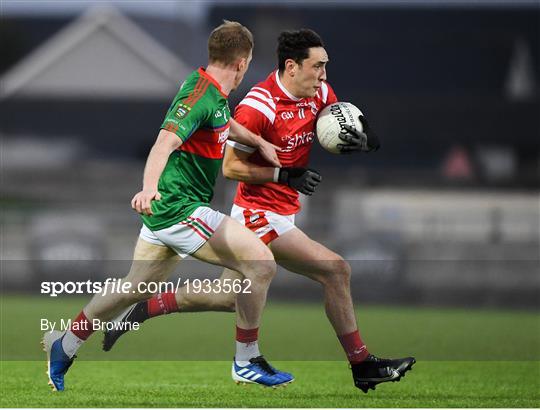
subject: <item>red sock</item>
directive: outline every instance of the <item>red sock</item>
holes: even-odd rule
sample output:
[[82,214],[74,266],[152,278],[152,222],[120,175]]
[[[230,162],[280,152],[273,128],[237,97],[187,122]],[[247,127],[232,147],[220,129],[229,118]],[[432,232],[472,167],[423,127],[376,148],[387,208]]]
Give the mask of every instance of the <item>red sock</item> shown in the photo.
[[148,313],[149,317],[153,317],[157,316],[171,313],[179,311],[175,297],[175,293],[171,292],[167,292],[165,293],[160,293],[155,295],[150,299],[147,302]]
[[72,321],[70,327],[70,331],[81,340],[86,340],[94,331],[92,323],[87,318],[82,310],[77,317]]
[[358,330],[352,332],[338,337],[339,340],[344,349],[348,359],[351,364],[356,364],[362,362],[369,354],[366,346],[360,337]]
[[249,343],[256,342],[258,339],[258,328],[250,329],[243,329],[236,326],[236,341],[243,343]]

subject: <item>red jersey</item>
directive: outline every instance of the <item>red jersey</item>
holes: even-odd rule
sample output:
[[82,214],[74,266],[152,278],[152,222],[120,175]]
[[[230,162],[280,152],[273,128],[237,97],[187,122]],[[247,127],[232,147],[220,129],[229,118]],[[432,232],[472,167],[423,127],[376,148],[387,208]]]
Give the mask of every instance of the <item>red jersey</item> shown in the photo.
[[[316,118],[319,111],[328,105],[337,102],[337,98],[333,90],[327,83],[323,82],[315,97],[299,99],[290,94],[283,85],[276,70],[269,75],[266,80],[254,86],[237,106],[234,115],[235,120],[256,134],[261,135],[264,139],[281,148],[282,152],[276,152],[283,167],[306,167],[315,135]],[[239,181],[234,203],[244,208],[269,210],[282,215],[289,215],[297,213],[300,209],[297,191],[284,184],[273,183],[257,184],[250,184]],[[262,166],[272,166],[253,148],[229,141],[229,144],[236,148],[253,153],[249,162]]]

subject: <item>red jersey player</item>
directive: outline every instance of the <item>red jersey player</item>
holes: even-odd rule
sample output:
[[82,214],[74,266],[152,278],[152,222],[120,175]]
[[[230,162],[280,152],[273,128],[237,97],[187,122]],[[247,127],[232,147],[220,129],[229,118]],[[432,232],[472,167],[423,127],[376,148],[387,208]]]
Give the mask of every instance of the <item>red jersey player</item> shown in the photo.
[[[269,75],[267,79],[252,88],[238,106],[235,113],[235,119],[246,127],[280,148],[279,157],[283,169],[274,168],[271,180],[264,183],[252,183],[268,179],[245,177],[236,173],[240,170],[233,166],[234,161],[227,161],[224,170],[227,177],[240,180],[234,202],[238,206],[247,209],[262,209],[282,215],[293,215],[299,211],[298,191],[294,187],[281,183],[296,175],[290,168],[306,168],[315,135],[314,124],[318,112],[327,105],[338,101],[330,85],[323,81],[313,87],[314,97],[297,98],[287,90],[280,79],[280,74],[278,69]],[[256,149],[240,144],[229,144],[239,153],[230,152],[228,159],[244,159],[249,153],[249,168],[252,173],[256,166],[263,168],[268,167],[269,163],[256,153]],[[321,180],[317,172],[308,170],[315,186]],[[323,71],[324,61],[315,67],[315,71]],[[308,188],[304,193],[312,194]],[[303,186],[296,186],[301,191]],[[280,176],[284,179],[280,183]]]
[[[278,40],[278,69],[270,74],[266,80],[253,87],[239,104],[235,113],[235,120],[281,149],[278,155],[282,168],[272,167],[254,148],[235,142],[228,142],[223,166],[224,176],[239,181],[231,216],[254,232],[272,251],[277,263],[291,271],[308,277],[322,284],[324,291],[326,312],[351,365],[355,385],[365,392],[383,382],[399,380],[415,363],[415,358],[393,359],[380,359],[369,353],[359,334],[350,291],[350,266],[342,257],[309,237],[294,225],[295,214],[300,210],[298,192],[311,195],[322,179],[318,172],[307,168],[310,152],[315,136],[315,125],[318,112],[328,105],[337,101],[336,95],[326,80],[327,53],[319,36],[311,30],[303,29],[298,31],[281,33]],[[226,310],[234,308],[234,294],[219,292],[208,295],[187,293],[184,289],[176,293],[177,311]],[[379,143],[363,116],[364,133],[349,128],[349,135],[343,136],[342,153],[377,150]],[[141,322],[147,318],[172,311],[150,311],[146,305],[141,305],[120,320]],[[112,346],[122,332],[108,332],[105,341],[108,347]],[[221,278],[231,280],[239,277],[237,272],[226,269]],[[249,340],[255,355],[258,355],[257,338]]]

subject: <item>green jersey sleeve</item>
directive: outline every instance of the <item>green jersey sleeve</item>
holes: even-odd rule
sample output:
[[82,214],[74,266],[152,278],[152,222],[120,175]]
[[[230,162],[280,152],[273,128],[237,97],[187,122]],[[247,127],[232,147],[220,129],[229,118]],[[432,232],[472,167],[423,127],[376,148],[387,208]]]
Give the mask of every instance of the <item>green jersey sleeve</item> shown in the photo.
[[209,108],[203,101],[199,100],[192,106],[185,103],[184,99],[179,99],[174,101],[166,115],[161,127],[161,128],[174,133],[181,138],[183,142],[187,141],[192,134],[199,128],[206,123],[211,115]]

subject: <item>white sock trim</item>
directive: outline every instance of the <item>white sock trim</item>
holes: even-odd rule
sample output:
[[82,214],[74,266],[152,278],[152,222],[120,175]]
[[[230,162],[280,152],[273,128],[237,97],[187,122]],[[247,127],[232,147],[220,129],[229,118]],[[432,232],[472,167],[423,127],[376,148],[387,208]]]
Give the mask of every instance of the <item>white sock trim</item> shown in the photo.
[[75,335],[71,330],[67,330],[65,334],[62,339],[62,347],[64,351],[69,358],[73,357],[80,347],[85,341]]
[[245,366],[249,363],[249,359],[251,359],[260,356],[259,346],[258,345],[258,341],[247,343],[240,342],[236,341],[236,351],[235,360],[239,366]]

